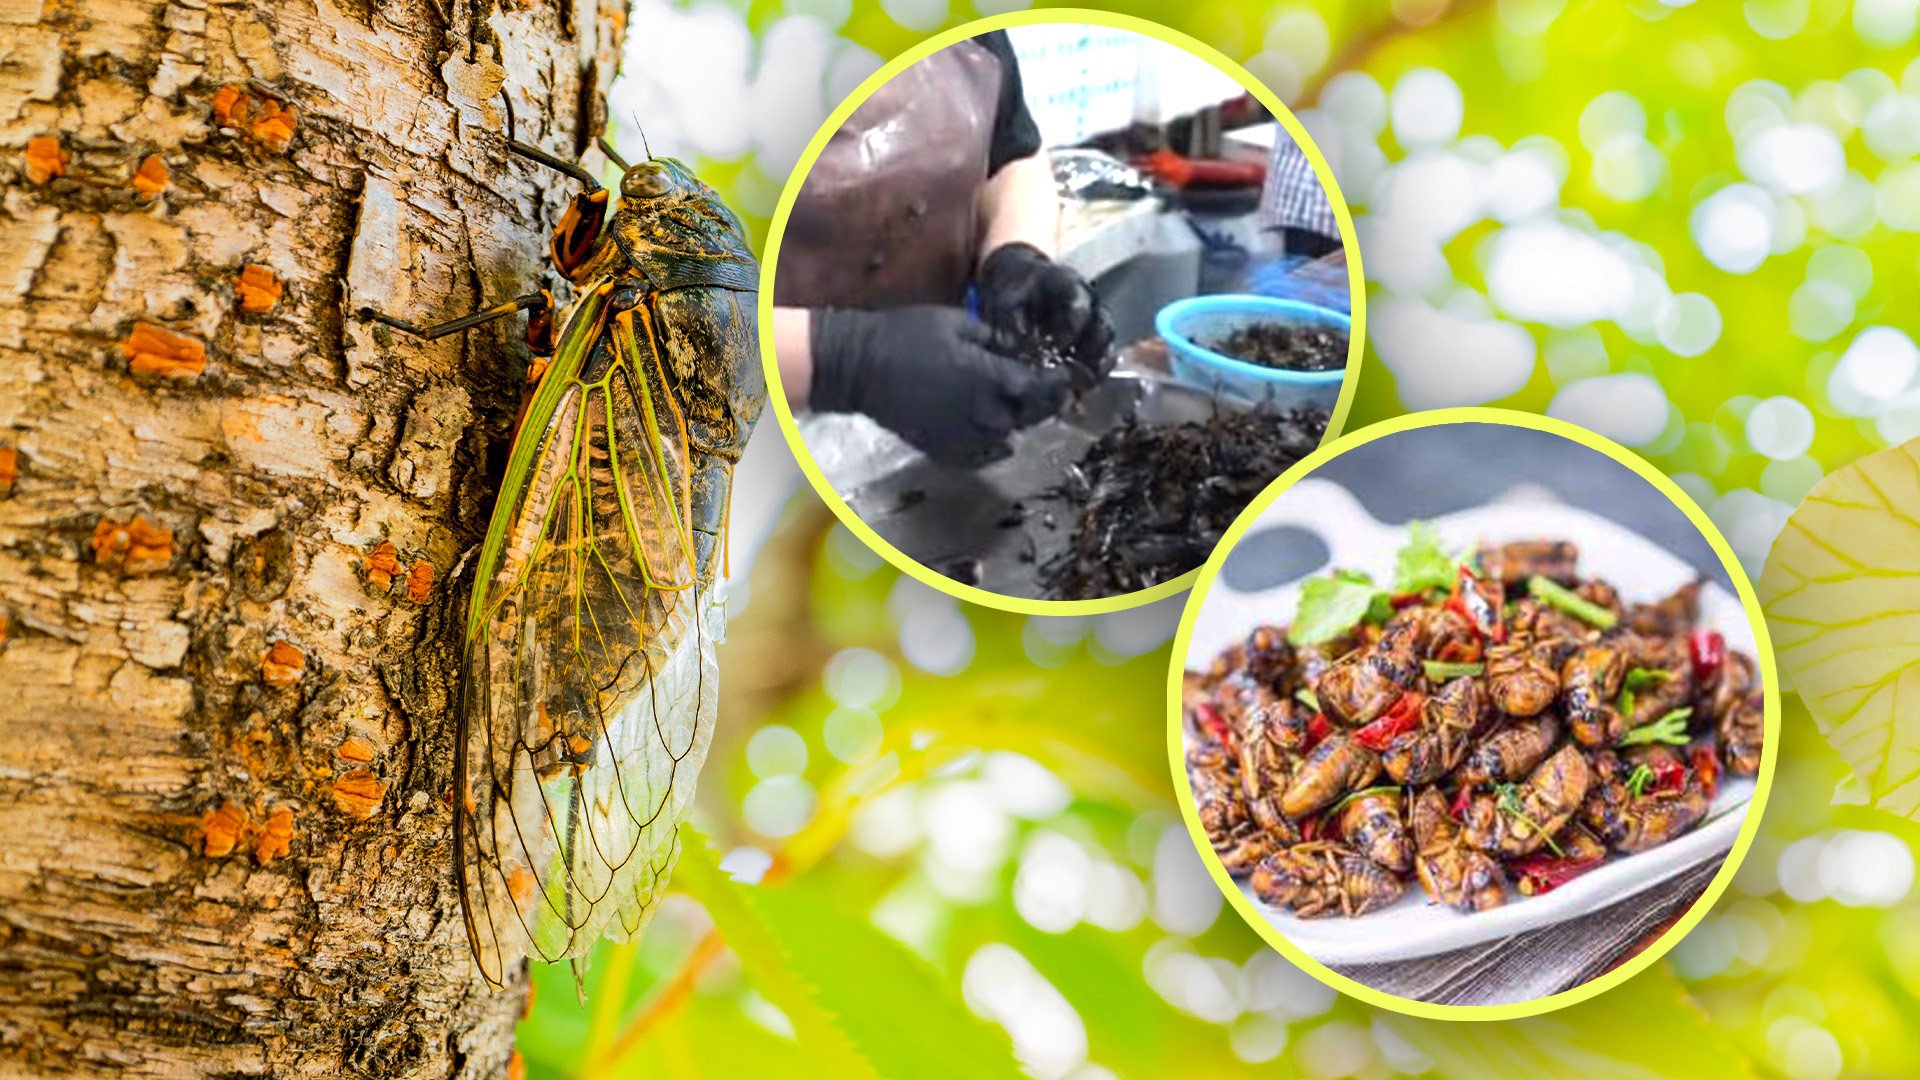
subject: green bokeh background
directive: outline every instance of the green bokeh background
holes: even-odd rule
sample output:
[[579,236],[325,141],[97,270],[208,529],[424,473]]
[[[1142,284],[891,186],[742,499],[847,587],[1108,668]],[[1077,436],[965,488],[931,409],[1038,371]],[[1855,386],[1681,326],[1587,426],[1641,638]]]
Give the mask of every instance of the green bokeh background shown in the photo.
[[[1180,830],[1164,758],[1159,704],[1175,607],[1089,620],[1034,619],[958,605],[898,576],[803,498],[755,563],[747,605],[722,656],[728,689],[695,823],[717,852],[692,839],[674,899],[639,944],[599,949],[580,1005],[565,968],[536,969],[537,1001],[519,1043],[531,1076],[1006,1075],[1019,1066],[1044,1077],[1282,1075],[1902,1077],[1920,1075],[1920,904],[1911,887],[1915,824],[1833,800],[1844,770],[1795,698],[1788,701],[1780,770],[1761,836],[1733,889],[1670,959],[1602,998],[1532,1021],[1454,1025],[1406,1020],[1332,995],[1273,957],[1229,910],[1201,920],[1173,882],[1198,870],[1167,855]],[[1542,357],[1570,334],[1603,341],[1605,358],[1577,375],[1641,372],[1657,380],[1671,410],[1660,436],[1639,447],[1763,556],[1768,526],[1816,476],[1886,443],[1872,419],[1828,399],[1829,373],[1861,328],[1881,323],[1912,333],[1918,220],[1902,200],[1904,156],[1870,148],[1860,126],[1887,94],[1920,97],[1909,0],[1723,0],[1695,3],[1430,0],[1273,4],[1109,4],[1189,33],[1244,61],[1297,108],[1312,108],[1332,73],[1362,71],[1387,91],[1414,69],[1443,71],[1462,94],[1461,154],[1551,138],[1565,161],[1557,219],[1591,233],[1620,232],[1656,253],[1670,292],[1704,295],[1721,317],[1716,340],[1688,357],[1611,322],[1555,328],[1516,322],[1537,344],[1534,371],[1518,391],[1487,403],[1545,412],[1564,388]],[[1689,223],[1701,201],[1743,177],[1730,117],[1758,99],[1834,133],[1858,182],[1881,185],[1864,216],[1831,191],[1776,197],[1776,208],[1808,223],[1751,273],[1728,272],[1706,258]],[[800,14],[880,59],[981,12],[958,4],[710,4],[757,36]],[[1651,173],[1626,183],[1595,164],[1596,97],[1623,91],[1640,103]],[[1105,899],[1062,928],[1019,902],[1033,850],[1079,865]],[[694,163],[762,232],[783,172],[749,154]],[[1806,451],[1769,457],[1748,444],[1748,411],[1771,397],[1800,402],[1814,423]],[[1424,298],[1439,306],[1484,290],[1483,243],[1501,224],[1482,220],[1445,240],[1448,279]],[[1391,369],[1370,354],[1349,428],[1405,411]],[[1888,852],[1898,892],[1845,889],[1847,851]],[[1792,300],[1812,280],[1841,285],[1851,307],[1810,321]],[[768,884],[745,889],[714,866],[719,851],[750,876],[772,857]],[[1038,768],[1039,805],[1008,805],[1005,790]],[[1369,261],[1369,189],[1348,191]],[[1375,144],[1389,170],[1407,157],[1389,129]],[[970,643],[927,660],[933,638]]]

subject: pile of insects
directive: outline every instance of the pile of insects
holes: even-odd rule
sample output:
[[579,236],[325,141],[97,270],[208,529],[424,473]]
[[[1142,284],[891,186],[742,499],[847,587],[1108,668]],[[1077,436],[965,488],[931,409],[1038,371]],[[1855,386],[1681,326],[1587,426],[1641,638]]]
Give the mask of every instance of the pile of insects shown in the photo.
[[1461,559],[1446,554],[1432,528],[1417,524],[1399,554],[1392,588],[1377,587],[1367,575],[1343,570],[1305,583],[1291,627],[1261,626],[1184,682],[1187,766],[1198,814],[1223,865],[1264,901],[1302,916],[1363,915],[1398,900],[1413,878],[1433,901],[1470,912],[1550,890],[1620,855],[1645,851],[1687,833],[1704,819],[1723,775],[1752,776],[1761,760],[1764,700],[1753,660],[1699,623],[1699,582],[1654,602],[1626,604],[1606,581],[1580,577],[1576,545],[1552,539],[1479,547]]
[[1058,492],[1076,512],[1067,550],[1040,567],[1040,583],[1046,597],[1060,599],[1096,598],[1133,592],[1180,576],[1204,563],[1234,519],[1278,475],[1316,448],[1329,417],[1322,409],[1306,407],[1284,410],[1263,407],[1245,411],[1218,411],[1204,423],[1152,424],[1132,419],[1101,436],[1078,463],[1068,466],[1066,483]]
[[1252,364],[1269,368],[1305,372],[1322,372],[1343,368],[1347,360],[1349,341],[1345,334],[1328,327],[1274,323],[1252,323],[1205,344],[1211,351]]

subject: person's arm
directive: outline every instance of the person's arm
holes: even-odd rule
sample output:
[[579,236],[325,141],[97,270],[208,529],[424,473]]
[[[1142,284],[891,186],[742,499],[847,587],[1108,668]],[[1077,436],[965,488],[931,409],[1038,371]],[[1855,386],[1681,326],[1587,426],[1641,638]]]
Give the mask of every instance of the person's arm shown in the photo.
[[981,259],[1007,243],[1018,242],[1029,244],[1050,257],[1058,252],[1059,202],[1049,160],[1044,150],[1007,163],[987,181],[977,197],[982,225]]
[[866,415],[936,459],[971,462],[1002,443],[1014,429],[1031,425],[1058,412],[1068,392],[1065,378],[991,351],[991,331],[955,307],[918,305],[877,310],[775,307],[771,329],[782,386],[791,407]]
[[805,308],[775,307],[773,313],[772,334],[781,384],[790,407],[796,410],[809,406],[814,368],[811,347],[811,311]]
[[1089,282],[1073,268],[1054,262],[1060,241],[1060,204],[1049,154],[1026,101],[1018,60],[1004,31],[996,31],[975,39],[1001,61],[1003,77],[989,149],[988,178],[976,198],[980,225],[976,276],[981,315],[995,330],[1030,354],[1055,353],[1075,360],[1074,382],[1083,389],[1097,383],[1111,367],[1112,321]]

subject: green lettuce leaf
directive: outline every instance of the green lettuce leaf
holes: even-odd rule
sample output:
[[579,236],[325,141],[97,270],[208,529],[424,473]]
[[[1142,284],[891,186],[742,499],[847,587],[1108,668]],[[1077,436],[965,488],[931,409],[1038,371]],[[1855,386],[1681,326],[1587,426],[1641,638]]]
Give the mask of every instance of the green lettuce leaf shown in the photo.
[[1394,588],[1396,592],[1418,592],[1433,588],[1451,588],[1455,582],[1458,562],[1442,548],[1438,530],[1426,522],[1416,521],[1410,525],[1410,539],[1397,556]]
[[1341,570],[1328,577],[1310,579],[1303,586],[1295,618],[1289,630],[1289,638],[1295,645],[1313,645],[1332,640],[1347,632],[1370,613],[1380,592],[1374,585],[1370,576],[1356,571]]

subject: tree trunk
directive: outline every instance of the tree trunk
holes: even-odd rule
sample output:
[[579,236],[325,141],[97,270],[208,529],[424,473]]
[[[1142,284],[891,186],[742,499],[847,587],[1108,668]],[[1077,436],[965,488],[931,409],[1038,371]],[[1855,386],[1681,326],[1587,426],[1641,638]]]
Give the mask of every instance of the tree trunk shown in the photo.
[[527,372],[519,318],[427,345],[387,335],[350,315],[366,304],[421,321],[449,318],[539,286],[549,225],[573,182],[503,155],[503,85],[521,138],[571,158],[589,146],[624,28],[623,0],[573,0],[556,5],[340,0],[0,0],[0,662],[7,723],[0,764],[0,1076],[122,1071],[150,1076],[482,1076],[505,1072],[525,992],[488,992],[471,967],[451,871],[451,697],[464,592],[457,564],[483,531]]

